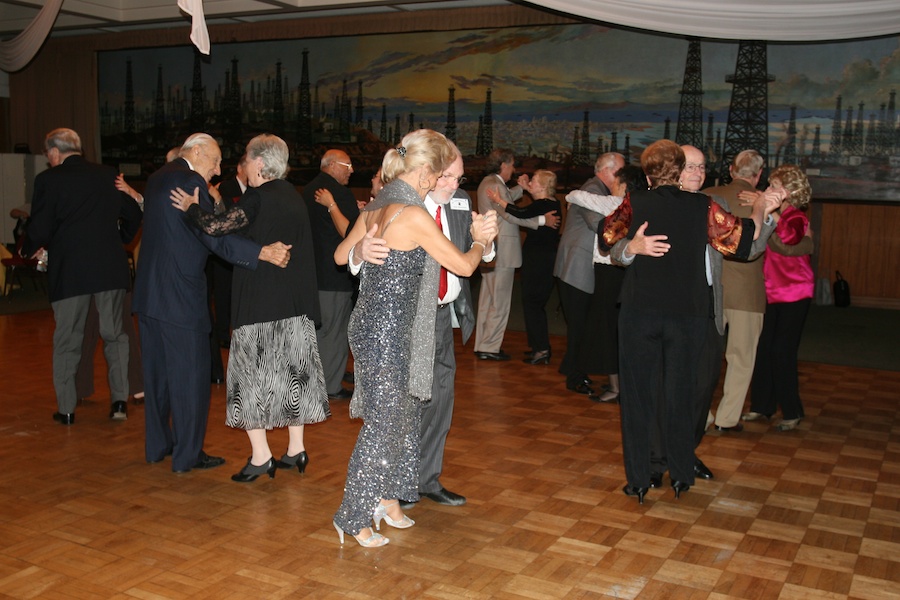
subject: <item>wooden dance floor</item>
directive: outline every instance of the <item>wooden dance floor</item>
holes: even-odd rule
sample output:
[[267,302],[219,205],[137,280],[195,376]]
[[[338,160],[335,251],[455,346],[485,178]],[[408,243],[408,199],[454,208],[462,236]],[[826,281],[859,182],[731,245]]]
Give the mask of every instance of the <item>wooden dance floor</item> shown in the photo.
[[[175,475],[169,459],[156,465],[144,462],[144,407],[131,404],[127,422],[110,422],[103,353],[97,352],[97,395],[77,407],[75,426],[64,427],[51,420],[55,405],[51,376],[52,314],[43,311],[0,317],[2,372],[0,436],[0,598],[234,598],[453,598],[548,599],[567,598],[716,599],[900,599],[900,373],[801,363],[801,389],[807,417],[796,432],[779,433],[765,423],[749,423],[743,433],[708,433],[698,453],[717,476],[712,482],[700,481],[677,501],[669,487],[650,491],[643,507],[620,491],[624,483],[618,405],[598,405],[567,391],[557,370],[564,343],[555,337],[551,366],[529,366],[518,360],[525,348],[525,334],[510,332],[504,347],[515,359],[509,363],[477,362],[470,347],[458,346],[457,400],[442,479],[447,488],[469,497],[465,507],[443,507],[426,499],[408,512],[417,525],[404,531],[381,525],[391,542],[385,548],[363,549],[350,539],[342,548],[330,522],[341,498],[347,463],[360,423],[349,420],[347,402],[332,402],[332,419],[307,429],[308,473],[279,471],[276,477],[242,485],[229,480],[250,455],[247,435],[224,426],[224,386],[214,386],[206,451],[228,458],[223,468]],[[269,436],[277,457],[287,445],[285,430]]]

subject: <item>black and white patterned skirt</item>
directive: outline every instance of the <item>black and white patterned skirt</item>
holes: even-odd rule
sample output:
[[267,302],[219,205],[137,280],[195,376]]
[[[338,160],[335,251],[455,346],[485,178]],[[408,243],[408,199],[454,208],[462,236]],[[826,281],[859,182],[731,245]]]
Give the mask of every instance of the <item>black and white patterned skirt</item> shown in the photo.
[[227,405],[226,426],[242,429],[269,429],[322,422],[330,416],[329,404],[313,321],[305,315],[281,320],[241,326],[233,332],[227,371]]

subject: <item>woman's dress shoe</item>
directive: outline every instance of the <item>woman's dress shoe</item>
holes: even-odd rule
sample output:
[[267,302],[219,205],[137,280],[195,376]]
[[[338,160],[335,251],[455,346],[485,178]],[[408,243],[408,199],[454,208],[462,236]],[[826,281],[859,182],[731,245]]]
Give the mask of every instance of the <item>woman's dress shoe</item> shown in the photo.
[[[387,538],[378,533],[372,532],[370,528],[371,535],[365,538],[362,538],[358,536],[352,536],[359,544],[360,546],[368,548],[384,546],[389,543],[389,538]],[[340,542],[343,546],[344,540],[344,532],[340,526],[335,522],[332,523],[339,536]]]
[[550,350],[543,350],[534,352],[531,357],[523,359],[524,363],[533,365],[544,364],[544,365],[549,364],[551,355]]
[[301,474],[305,472],[305,469],[309,461],[307,453],[305,450],[293,456],[289,456],[286,452],[281,458],[275,462],[276,467],[282,469],[291,469],[296,467]]
[[744,421],[753,421],[764,420],[769,421],[772,415],[766,415],[762,413],[752,411],[742,415],[741,419]]
[[412,519],[405,515],[400,519],[395,521],[387,513],[387,508],[391,506],[400,504],[396,500],[386,505],[379,503],[373,514],[373,519],[376,530],[380,531],[380,523],[382,520],[386,521],[389,525],[395,528],[402,529],[408,528],[413,526],[415,522]]
[[675,498],[677,499],[680,497],[680,493],[689,490],[691,486],[689,484],[679,481],[672,480],[671,485],[675,494]]
[[74,424],[75,417],[74,413],[63,413],[57,412],[53,414],[53,420],[58,422],[64,425],[70,425]]
[[251,482],[255,480],[261,475],[268,474],[270,479],[275,477],[276,465],[274,457],[271,457],[265,464],[258,466],[252,464],[252,458],[250,458],[244,468],[238,473],[232,476],[231,479],[236,482]]
[[777,431],[783,431],[781,432],[794,430],[799,424],[801,420],[800,418],[783,420],[776,426]]
[[644,488],[633,486],[626,484],[623,488],[623,492],[628,496],[635,496],[638,498],[639,504],[643,504],[644,497],[648,490],[648,488]]

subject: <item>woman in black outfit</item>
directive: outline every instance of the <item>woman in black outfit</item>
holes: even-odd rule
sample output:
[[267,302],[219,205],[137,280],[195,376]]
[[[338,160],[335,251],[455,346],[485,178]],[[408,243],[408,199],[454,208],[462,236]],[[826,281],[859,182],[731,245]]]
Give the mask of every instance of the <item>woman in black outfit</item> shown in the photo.
[[[185,212],[192,223],[210,235],[221,235],[238,232],[255,241],[265,244],[280,240],[292,246],[292,257],[285,269],[261,263],[257,270],[234,269],[232,290],[232,322],[234,327],[227,370],[227,426],[246,430],[252,446],[252,455],[243,469],[231,478],[238,482],[249,482],[264,474],[274,477],[276,468],[296,468],[303,474],[308,461],[304,443],[304,425],[325,421],[330,412],[314,326],[320,318],[310,224],[305,204],[293,185],[284,179],[288,170],[288,147],[280,137],[264,134],[252,139],[247,146],[247,170],[249,187],[239,202],[219,216],[202,211],[196,201],[179,188],[172,193],[173,205]],[[289,429],[288,449],[279,461],[274,458],[267,442],[267,430],[283,427]]]
[[[651,474],[650,451],[653,421],[661,414],[669,470],[676,498],[694,483],[695,414],[690,410],[697,388],[697,358],[704,348],[708,321],[712,310],[710,286],[706,276],[705,255],[707,243],[721,252],[744,258],[749,255],[752,242],[758,235],[767,206],[765,201],[756,202],[750,219],[740,219],[730,214],[705,195],[679,190],[679,176],[685,165],[685,154],[678,145],[668,140],[662,140],[650,145],[641,156],[641,165],[649,180],[651,189],[634,191],[605,222],[600,243],[607,250],[622,237],[633,238],[636,230],[652,235],[663,233],[668,235],[669,251],[661,257],[637,256],[626,272],[620,297],[619,328],[619,363],[623,452],[627,483],[623,490],[626,495],[636,496],[641,503],[649,487]],[[637,252],[629,247],[626,254],[633,255]]]
[[[524,318],[531,355],[523,361],[529,364],[549,364],[551,354],[547,318],[545,308],[553,289],[554,282],[553,271],[559,239],[559,230],[542,225],[536,230],[527,229],[522,251],[521,280]],[[561,211],[560,202],[555,198],[556,174],[547,170],[537,170],[529,181],[526,175],[524,186],[534,200],[523,208],[507,203],[499,195],[488,193],[492,200],[504,207],[507,213],[522,219],[543,215],[551,211]]]

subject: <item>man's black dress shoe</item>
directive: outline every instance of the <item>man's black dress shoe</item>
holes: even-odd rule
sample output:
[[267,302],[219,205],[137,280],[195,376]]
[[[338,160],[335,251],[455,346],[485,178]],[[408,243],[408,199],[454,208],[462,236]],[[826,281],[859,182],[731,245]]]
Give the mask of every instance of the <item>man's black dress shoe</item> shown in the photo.
[[714,426],[716,430],[722,432],[742,432],[744,428],[742,423],[738,422],[736,425],[729,427]]
[[352,398],[353,393],[345,388],[342,387],[340,391],[333,394],[329,393],[329,398],[335,400],[347,400]]
[[118,420],[120,421],[127,420],[127,403],[124,401],[118,401],[112,403],[111,409],[110,413],[109,418],[113,420]]
[[702,479],[709,480],[714,479],[714,476],[710,469],[699,459],[697,459],[694,466],[694,476]]
[[74,413],[63,413],[57,412],[53,414],[53,420],[58,422],[64,425],[70,425],[74,424],[75,417]]
[[460,495],[454,493],[442,487],[438,492],[421,493],[421,496],[429,499],[439,504],[451,506],[460,506],[466,504],[466,498]]
[[576,393],[590,396],[594,396],[594,390],[586,383],[582,382],[575,385],[567,385],[567,389]]
[[481,360],[508,361],[510,361],[511,356],[501,350],[497,352],[483,352],[475,351],[475,356]]
[[650,478],[650,482],[649,487],[652,488],[657,489],[662,487],[662,483],[663,473],[651,473]]
[[208,455],[202,450],[197,461],[190,469],[184,470],[172,470],[177,473],[184,473],[194,469],[209,469],[217,467],[225,463],[225,459],[221,457],[217,457]]

